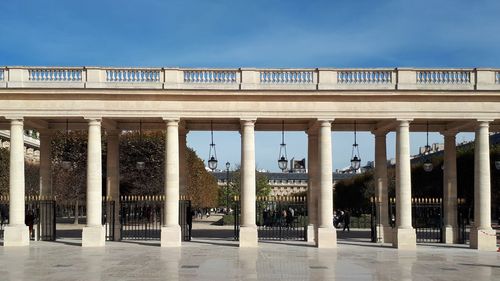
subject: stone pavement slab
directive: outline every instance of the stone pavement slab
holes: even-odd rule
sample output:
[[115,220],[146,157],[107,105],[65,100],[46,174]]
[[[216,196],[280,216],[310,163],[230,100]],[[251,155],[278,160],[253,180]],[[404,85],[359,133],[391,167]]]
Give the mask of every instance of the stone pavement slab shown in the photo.
[[174,249],[159,248],[159,242],[107,242],[106,248],[83,248],[77,245],[81,241],[69,240],[57,242],[32,242],[29,248],[8,248],[0,247],[0,280],[127,280],[301,280],[473,280],[500,280],[500,253],[493,252],[485,253],[458,246],[453,247],[424,245],[418,246],[417,251],[398,251],[386,245],[382,246],[370,243],[346,242],[339,241],[338,248],[333,250],[322,250],[301,242],[261,242],[258,249],[239,249],[236,241],[211,239],[195,240],[191,242],[183,242],[182,248]]

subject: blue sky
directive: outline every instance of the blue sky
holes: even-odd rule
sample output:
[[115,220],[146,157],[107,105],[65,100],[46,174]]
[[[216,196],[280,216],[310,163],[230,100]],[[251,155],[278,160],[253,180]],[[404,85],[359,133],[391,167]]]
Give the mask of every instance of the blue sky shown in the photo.
[[[176,1],[154,0],[130,1],[50,1],[2,1],[0,12],[0,65],[144,66],[217,67],[398,67],[406,66],[427,67],[500,67],[500,1],[431,0],[413,1],[293,1],[263,0],[241,1],[234,0]],[[279,133],[257,133],[257,166],[275,171],[280,138]],[[239,136],[236,132],[215,134],[220,162],[239,163]],[[341,168],[349,163],[352,134],[334,133],[334,168]],[[289,157],[305,157],[307,140],[304,133],[289,133],[287,137]],[[207,133],[192,132],[187,140],[204,158],[208,151],[209,139]],[[373,137],[362,133],[360,143],[363,160],[373,160]],[[416,153],[417,146],[425,144],[424,134],[412,134],[412,152]],[[393,155],[393,137],[389,136],[389,158]],[[442,142],[440,135],[431,134],[431,142]],[[457,140],[470,139],[470,135],[459,135]]]

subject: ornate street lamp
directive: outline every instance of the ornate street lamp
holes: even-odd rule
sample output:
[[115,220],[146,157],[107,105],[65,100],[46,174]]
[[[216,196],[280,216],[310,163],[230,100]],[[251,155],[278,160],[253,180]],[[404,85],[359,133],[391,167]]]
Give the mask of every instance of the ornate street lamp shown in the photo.
[[360,168],[361,160],[359,152],[359,148],[357,142],[357,134],[356,121],[354,121],[354,142],[352,146],[351,163],[351,169],[355,171],[356,171]]
[[61,165],[64,170],[68,170],[71,169],[72,165],[72,163],[69,157],[69,153],[70,154],[67,147],[67,143],[69,136],[69,132],[68,128],[69,126],[69,122],[67,118],[66,123],[66,127],[65,138],[63,155],[61,163]]
[[218,164],[217,158],[215,145],[213,141],[213,123],[211,120],[211,143],[209,149],[209,155],[208,166],[212,171],[216,169],[217,167],[217,162]]
[[[426,145],[424,151],[424,155],[428,155],[430,153],[431,149],[431,148],[429,145],[429,124],[427,120],[426,129],[426,139],[427,137]],[[430,158],[428,156],[427,158],[423,164],[423,168],[425,172],[431,172],[433,169],[433,164]]]
[[226,162],[226,214],[229,214],[229,178],[230,162]]
[[[137,161],[136,164],[136,169],[139,170],[144,170],[145,168],[145,161],[141,160],[143,161]],[[139,127],[139,146],[142,146],[142,120],[140,120]]]
[[282,141],[280,145],[280,148],[278,160],[278,165],[280,169],[284,172],[287,168],[288,160],[287,161],[286,145],[284,141],[284,120],[282,120]]

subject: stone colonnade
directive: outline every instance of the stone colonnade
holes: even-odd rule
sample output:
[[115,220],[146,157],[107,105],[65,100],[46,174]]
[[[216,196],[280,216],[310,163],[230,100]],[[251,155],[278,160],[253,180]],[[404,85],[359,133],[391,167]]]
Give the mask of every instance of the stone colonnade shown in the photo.
[[[416,233],[412,226],[411,201],[411,179],[409,127],[412,120],[397,120],[396,131],[396,202],[397,216],[395,229],[390,228],[388,213],[386,137],[388,130],[375,130],[375,179],[378,217],[380,218],[377,227],[381,242],[392,243],[394,247],[401,249],[416,249]],[[308,136],[309,187],[308,194],[309,215],[308,240],[314,242],[319,248],[335,248],[337,243],[336,231],[333,225],[332,154],[331,128],[333,120],[320,120],[311,125],[307,132]],[[161,247],[177,247],[181,245],[181,231],[178,221],[179,191],[186,181],[184,156],[187,132],[176,118],[166,118],[165,169],[165,218],[161,232]],[[471,233],[471,248],[483,250],[494,250],[496,245],[495,233],[491,226],[491,198],[489,154],[489,120],[480,120],[477,124],[475,144],[475,223]],[[82,233],[82,247],[105,246],[105,231],[101,223],[102,206],[101,129],[101,119],[89,117],[88,122],[87,214],[87,224]],[[23,118],[9,118],[11,127],[10,172],[10,201],[9,224],[5,229],[4,246],[25,246],[29,244],[29,230],[24,224],[24,189]],[[255,203],[256,196],[255,169],[255,119],[241,119],[241,125],[241,214],[240,247],[256,247],[258,244]],[[445,131],[445,162],[443,199],[445,208],[444,222],[445,226],[445,243],[455,243],[457,238],[457,207],[455,131]],[[108,194],[114,198],[119,199],[119,175],[118,130],[109,130],[108,135],[107,182]],[[52,130],[41,130],[41,160],[40,164],[41,188],[40,195],[51,195],[50,142],[52,135]],[[119,238],[119,230],[114,236]],[[119,203],[114,207],[119,209]],[[115,217],[120,212],[115,211]]]

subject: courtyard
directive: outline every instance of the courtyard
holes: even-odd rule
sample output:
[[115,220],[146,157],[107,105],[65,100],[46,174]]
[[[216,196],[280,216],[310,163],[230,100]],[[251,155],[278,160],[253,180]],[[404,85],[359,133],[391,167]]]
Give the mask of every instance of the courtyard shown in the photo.
[[304,243],[260,242],[258,248],[240,249],[237,242],[214,239],[195,239],[190,242],[183,242],[182,248],[160,248],[158,242],[107,242],[105,248],[82,248],[78,241],[67,239],[56,242],[32,242],[31,246],[26,248],[0,248],[1,280],[196,280],[500,280],[500,255],[495,252],[480,252],[469,249],[465,246],[419,245],[416,251],[405,251],[393,249],[387,244],[380,245],[356,241],[339,240],[338,249],[319,249]]

